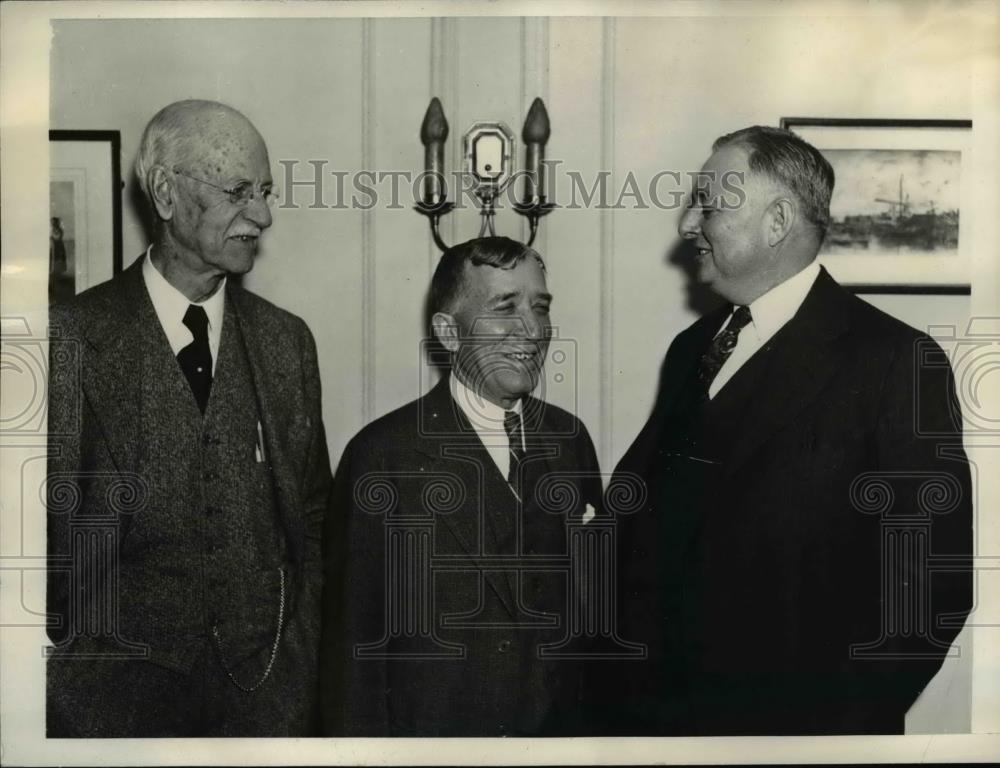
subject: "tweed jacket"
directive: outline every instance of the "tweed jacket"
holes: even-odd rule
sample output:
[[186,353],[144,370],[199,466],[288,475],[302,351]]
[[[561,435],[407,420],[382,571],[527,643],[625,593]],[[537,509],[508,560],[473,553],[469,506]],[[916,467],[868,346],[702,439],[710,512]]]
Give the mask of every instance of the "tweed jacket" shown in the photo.
[[[69,304],[53,307],[50,317],[50,337],[48,543],[50,574],[48,581],[49,635],[58,652],[78,639],[67,635],[71,611],[89,607],[72,604],[65,570],[71,558],[70,521],[119,512],[119,547],[126,547],[137,510],[128,506],[139,501],[128,488],[137,473],[144,439],[172,425],[144,425],[139,406],[145,384],[140,373],[144,343],[166,341],[143,283],[140,259],[114,279],[86,291]],[[305,322],[228,280],[226,288],[227,316],[239,324],[258,404],[262,432],[273,483],[275,513],[286,544],[289,567],[288,581],[294,612],[286,621],[298,623],[296,636],[304,638],[313,659],[318,642],[321,585],[320,534],[332,481],[321,414],[320,384],[315,344]],[[183,669],[186,659],[159,636],[131,638],[150,645],[150,660]],[[99,584],[88,599],[97,600],[103,587]],[[164,567],[169,567],[170,552],[163,552]]]

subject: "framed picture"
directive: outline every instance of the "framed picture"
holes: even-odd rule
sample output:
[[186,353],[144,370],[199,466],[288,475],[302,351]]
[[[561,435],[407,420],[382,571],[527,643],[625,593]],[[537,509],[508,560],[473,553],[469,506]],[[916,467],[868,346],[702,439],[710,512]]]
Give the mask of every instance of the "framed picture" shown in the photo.
[[832,164],[836,179],[831,205],[831,224],[819,258],[836,279],[857,293],[969,294],[972,259],[969,252],[970,206],[962,204],[970,199],[970,145],[972,121],[960,120],[841,119],[786,117],[779,123],[816,146]]
[[87,288],[109,279],[122,269],[122,241],[121,222],[122,188],[120,164],[120,133],[116,131],[53,130],[49,132],[50,146],[50,230],[49,253],[49,304],[64,301]]

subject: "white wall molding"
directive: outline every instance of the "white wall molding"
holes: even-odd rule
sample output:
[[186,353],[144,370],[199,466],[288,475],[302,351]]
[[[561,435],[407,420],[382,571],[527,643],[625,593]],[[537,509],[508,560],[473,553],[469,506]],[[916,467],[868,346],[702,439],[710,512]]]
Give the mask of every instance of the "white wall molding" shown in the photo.
[[[614,354],[613,350],[614,296],[614,211],[609,205],[600,210],[600,317],[601,327],[599,351],[600,393],[600,410],[599,449],[601,465],[609,472],[613,467],[613,414]],[[601,128],[601,169],[610,170],[609,189],[616,190],[615,157],[615,45],[616,23],[614,18],[607,18],[602,21]]]
[[[363,263],[362,272],[362,416],[365,424],[373,419],[376,399],[375,332],[376,293],[374,209],[361,210],[362,230],[361,250]],[[362,88],[361,121],[362,169],[374,171],[376,167],[374,139],[375,110],[375,71],[374,60],[376,53],[375,19],[365,18],[362,22],[361,70]]]

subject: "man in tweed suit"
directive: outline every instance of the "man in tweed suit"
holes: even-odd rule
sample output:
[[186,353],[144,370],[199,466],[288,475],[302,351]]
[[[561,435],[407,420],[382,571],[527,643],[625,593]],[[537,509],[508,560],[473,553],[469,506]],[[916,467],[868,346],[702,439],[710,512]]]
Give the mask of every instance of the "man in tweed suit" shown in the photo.
[[253,125],[237,111],[215,102],[187,101],[168,105],[146,126],[136,172],[153,214],[155,241],[131,268],[52,312],[48,541],[50,564],[48,586],[50,657],[47,674],[47,732],[50,737],[291,736],[315,732],[320,580],[319,536],[331,481],[322,417],[315,341],[303,321],[243,289],[232,278],[251,271],[261,234],[272,222],[269,205],[274,196],[266,146]]

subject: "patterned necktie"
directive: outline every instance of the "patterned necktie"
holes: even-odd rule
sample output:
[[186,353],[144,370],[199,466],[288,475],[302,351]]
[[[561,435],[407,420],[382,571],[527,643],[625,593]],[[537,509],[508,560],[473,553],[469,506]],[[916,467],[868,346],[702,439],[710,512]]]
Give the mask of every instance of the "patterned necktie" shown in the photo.
[[735,310],[725,329],[716,335],[709,348],[701,358],[698,374],[699,379],[707,393],[712,382],[736,347],[740,331],[752,320],[750,309],[746,306],[738,306]]
[[178,352],[177,359],[189,383],[200,410],[204,414],[209,397],[212,381],[212,360],[207,331],[208,319],[204,308],[194,305],[189,305],[182,322],[193,334],[193,341]]
[[509,444],[509,467],[507,480],[520,499],[521,496],[519,484],[520,478],[520,466],[524,458],[523,437],[521,417],[519,413],[507,410],[504,414],[504,425]]

